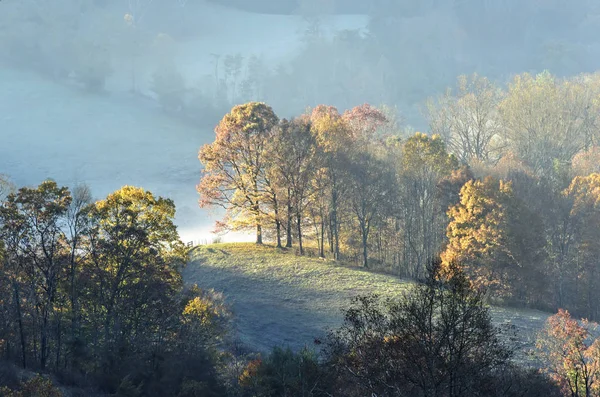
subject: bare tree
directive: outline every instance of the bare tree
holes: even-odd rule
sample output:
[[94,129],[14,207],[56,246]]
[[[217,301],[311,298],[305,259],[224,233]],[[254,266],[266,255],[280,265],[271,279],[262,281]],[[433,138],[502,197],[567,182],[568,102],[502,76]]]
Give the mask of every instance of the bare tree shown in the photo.
[[455,90],[450,90],[436,102],[432,101],[428,102],[428,117],[431,131],[444,137],[450,150],[464,163],[474,160],[486,162],[493,159],[494,149],[494,140],[498,138],[501,131],[501,126],[498,115],[498,106],[502,98],[502,91],[486,78],[475,74],[468,77],[463,75],[458,78],[458,83]]

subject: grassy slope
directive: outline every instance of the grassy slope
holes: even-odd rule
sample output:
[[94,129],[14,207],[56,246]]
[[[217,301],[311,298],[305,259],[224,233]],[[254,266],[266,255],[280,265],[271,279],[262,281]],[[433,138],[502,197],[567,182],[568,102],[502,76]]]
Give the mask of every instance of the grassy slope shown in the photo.
[[[252,348],[261,351],[267,351],[274,345],[288,345],[295,349],[311,343],[314,338],[322,336],[326,329],[338,326],[342,319],[341,310],[348,305],[351,297],[372,292],[385,297],[398,296],[410,286],[410,282],[391,276],[366,271],[358,268],[342,266],[330,261],[296,256],[293,251],[281,250],[273,248],[239,243],[235,244],[219,244],[196,247],[193,256],[193,260],[184,272],[186,282],[223,292],[234,308],[240,339]],[[493,319],[499,324],[507,324],[513,326],[517,336],[515,341],[523,352],[532,346],[535,331],[541,327],[548,315],[540,311],[492,307]]]

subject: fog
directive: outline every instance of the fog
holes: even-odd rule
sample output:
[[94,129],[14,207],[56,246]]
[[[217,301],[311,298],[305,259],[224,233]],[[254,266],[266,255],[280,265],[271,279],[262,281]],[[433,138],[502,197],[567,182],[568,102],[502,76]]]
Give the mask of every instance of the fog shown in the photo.
[[[1,0],[0,13],[0,173],[8,174],[17,185],[34,185],[49,177],[65,185],[88,184],[97,198],[126,184],[140,186],[175,200],[178,209],[177,222],[184,240],[210,239],[209,231],[220,213],[199,209],[195,187],[201,175],[196,153],[201,145],[212,141],[214,125],[232,105],[251,100],[267,101],[283,117],[290,117],[322,102],[344,109],[366,102],[393,108],[406,127],[427,130],[421,110],[427,97],[443,92],[462,73],[480,73],[503,84],[515,73],[548,69],[561,76],[593,71],[598,62],[600,9],[593,1],[562,2],[453,0],[344,2],[263,0],[258,2],[182,0]],[[243,234],[228,238],[243,239]]]

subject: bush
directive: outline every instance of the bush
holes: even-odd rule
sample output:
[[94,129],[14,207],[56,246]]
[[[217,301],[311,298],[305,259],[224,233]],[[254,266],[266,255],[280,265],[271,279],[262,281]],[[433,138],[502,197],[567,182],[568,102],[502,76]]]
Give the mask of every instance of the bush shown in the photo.
[[324,369],[320,366],[314,353],[306,349],[298,353],[294,353],[289,349],[276,348],[263,360],[258,359],[250,361],[240,377],[239,382],[245,395],[261,397],[296,396],[298,397],[326,395],[325,390],[327,380]]

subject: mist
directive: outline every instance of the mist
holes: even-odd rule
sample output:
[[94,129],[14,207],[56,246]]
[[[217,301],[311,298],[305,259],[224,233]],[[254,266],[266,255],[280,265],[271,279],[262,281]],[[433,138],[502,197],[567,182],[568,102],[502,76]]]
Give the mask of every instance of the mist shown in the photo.
[[[422,111],[427,98],[443,93],[459,74],[477,72],[503,85],[516,73],[548,70],[561,77],[594,71],[598,61],[600,7],[592,1],[563,2],[509,1],[373,1],[264,0],[260,1],[142,0],[3,0],[0,4],[0,133],[2,138],[0,172],[8,174],[17,185],[34,185],[49,177],[64,185],[88,184],[98,198],[124,185],[138,185],[174,200],[178,209],[177,222],[184,240],[210,239],[213,224],[222,214],[199,209],[196,189],[201,167],[196,155],[200,146],[214,139],[213,127],[233,105],[253,100],[268,102],[281,117],[290,117],[323,102],[343,110],[367,102],[388,107],[406,130],[428,130]],[[245,239],[244,234],[228,238]]]

